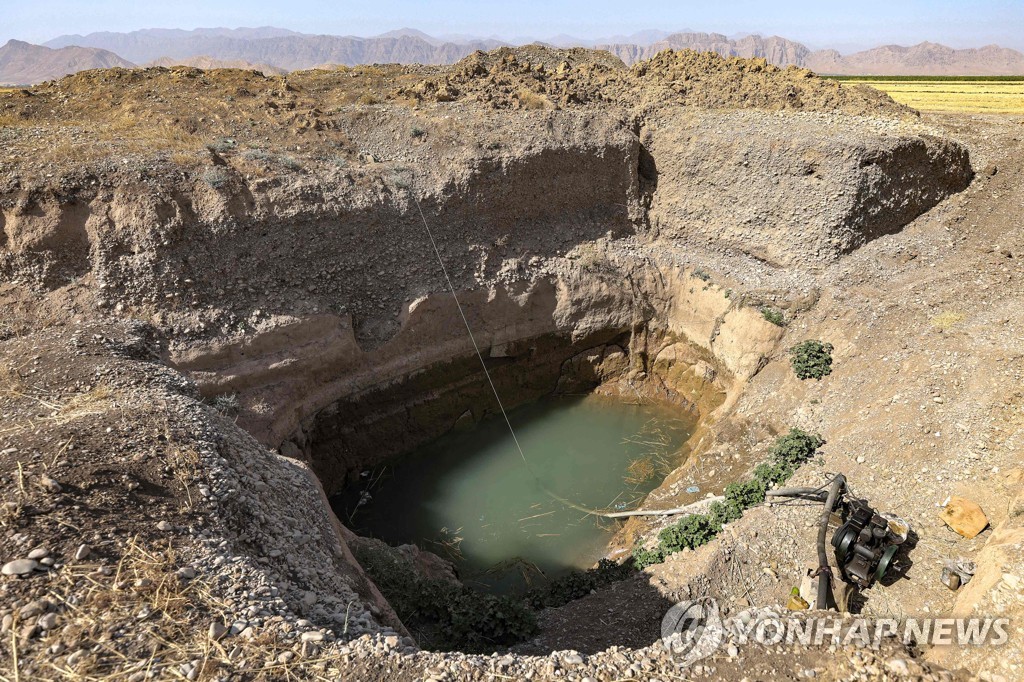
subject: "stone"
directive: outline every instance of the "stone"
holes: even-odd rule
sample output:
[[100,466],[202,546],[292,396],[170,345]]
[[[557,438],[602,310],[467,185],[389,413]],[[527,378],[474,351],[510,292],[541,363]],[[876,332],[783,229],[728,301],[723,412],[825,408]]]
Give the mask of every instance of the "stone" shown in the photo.
[[302,642],[312,642],[317,643],[323,641],[324,637],[323,633],[319,631],[309,631],[302,633],[301,638]]
[[29,574],[38,568],[38,564],[35,560],[29,559],[21,559],[12,561],[4,565],[0,571],[3,575],[10,576],[19,576]]
[[210,624],[208,633],[210,638],[215,641],[218,641],[225,637],[228,633],[229,629],[219,621],[214,621]]
[[196,574],[195,569],[189,566],[186,566],[176,571],[176,575],[181,579],[190,580],[194,578]]
[[42,614],[46,612],[49,606],[49,602],[42,600],[35,600],[22,607],[19,611],[19,617],[23,620],[31,618]]
[[38,627],[44,630],[51,630],[57,625],[57,614],[51,612],[40,617],[37,622]]
[[579,665],[583,663],[582,657],[578,654],[572,654],[565,656],[563,660],[566,665]]
[[28,559],[37,560],[41,559],[49,555],[49,550],[45,548],[40,547],[34,549],[30,551],[28,555]]
[[165,520],[164,520],[157,523],[157,529],[164,532],[169,531],[173,529],[173,527],[171,523]]
[[91,551],[91,547],[87,544],[83,544],[78,547],[73,558],[77,561],[81,561],[85,559],[90,555]]
[[988,526],[988,519],[981,507],[972,501],[958,496],[954,496],[949,499],[940,516],[943,522],[953,530],[964,537],[970,539],[975,537]]
[[908,676],[910,672],[906,660],[896,658],[891,660],[886,663],[886,668],[892,673],[899,676],[904,677]]
[[53,478],[46,476],[41,476],[38,482],[42,489],[51,494],[56,494],[62,492],[62,486]]

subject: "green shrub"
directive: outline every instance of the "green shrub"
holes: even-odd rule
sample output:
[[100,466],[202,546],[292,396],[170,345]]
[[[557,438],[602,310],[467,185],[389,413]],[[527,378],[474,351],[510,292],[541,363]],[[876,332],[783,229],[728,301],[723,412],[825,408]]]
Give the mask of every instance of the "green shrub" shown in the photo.
[[426,133],[424,129],[417,127],[413,127],[410,132],[411,136],[414,138],[419,138],[423,137]]
[[231,393],[218,395],[210,399],[209,402],[217,411],[225,415],[231,416],[235,415],[240,411],[241,407],[237,394]]
[[790,432],[777,438],[770,450],[769,460],[760,464],[754,469],[754,479],[729,484],[725,490],[725,502],[715,502],[710,505],[706,515],[692,514],[684,517],[676,523],[663,529],[659,535],[658,549],[634,548],[632,555],[634,565],[639,569],[664,561],[665,557],[683,549],[699,547],[714,538],[726,524],[741,518],[744,510],[764,502],[766,495],[766,490],[789,479],[800,465],[810,459],[825,442],[819,435],[805,432],[797,428],[791,428]]
[[727,502],[734,504],[739,510],[744,510],[764,501],[766,488],[763,482],[756,478],[747,481],[730,483],[725,490],[725,495]]
[[226,170],[221,167],[217,166],[205,170],[202,175],[202,179],[206,184],[215,189],[219,189],[226,185],[229,181],[230,177]]
[[227,138],[221,138],[221,139],[206,146],[211,152],[220,153],[224,153],[236,149],[237,143],[235,140]]
[[770,455],[774,461],[787,465],[791,465],[794,469],[805,462],[812,458],[825,442],[819,434],[811,434],[794,427],[789,433],[777,438],[770,451]]
[[693,271],[692,275],[697,278],[705,282],[711,282],[711,275],[702,269],[697,269]]
[[762,315],[765,320],[779,327],[785,326],[785,318],[783,313],[779,310],[768,307],[762,307],[761,310]]
[[404,624],[416,633],[421,645],[443,650],[487,651],[498,645],[510,645],[526,640],[537,632],[536,616],[524,601],[512,597],[480,594],[458,582],[422,578],[406,560],[384,551],[375,551],[355,546],[356,558],[386,598]]
[[663,529],[659,534],[659,547],[665,555],[677,552],[683,549],[692,549],[707,543],[715,536],[716,532],[707,516],[698,514],[692,514],[684,517],[676,523]]
[[641,570],[651,565],[663,563],[665,556],[660,547],[653,549],[649,549],[639,546],[634,548],[632,555],[633,564],[636,568]]
[[790,350],[792,366],[797,376],[802,380],[811,378],[819,379],[832,373],[832,358],[831,353],[834,349],[831,344],[815,340],[807,340],[795,346]]
[[244,151],[242,154],[243,159],[248,161],[266,163],[272,161],[274,157],[271,153],[264,149],[258,148],[252,148]]
[[592,591],[611,583],[623,580],[634,572],[634,568],[627,562],[622,564],[606,559],[601,559],[596,567],[583,571],[573,571],[553,580],[545,585],[530,591],[526,598],[534,609],[555,608],[587,595]]
[[742,515],[742,510],[736,505],[727,501],[725,502],[714,502],[709,506],[708,517],[713,527],[720,531],[726,524],[739,519]]
[[758,465],[754,470],[754,477],[764,485],[766,489],[774,486],[788,479],[792,472],[787,472],[785,467],[776,462],[770,463],[766,462]]

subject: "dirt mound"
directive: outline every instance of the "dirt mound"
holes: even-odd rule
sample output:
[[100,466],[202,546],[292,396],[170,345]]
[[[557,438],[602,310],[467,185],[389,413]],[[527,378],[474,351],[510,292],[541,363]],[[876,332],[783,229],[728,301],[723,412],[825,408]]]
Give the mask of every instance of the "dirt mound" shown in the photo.
[[500,108],[538,109],[606,101],[626,106],[669,104],[708,109],[745,109],[835,111],[858,115],[915,116],[915,112],[874,89],[821,79],[809,70],[792,67],[780,70],[763,59],[724,58],[714,53],[666,50],[626,71],[618,58],[602,51],[577,49],[557,51],[537,45],[514,49],[504,48],[487,53],[478,52],[457,63],[440,79],[427,79],[400,94],[408,97],[438,101],[469,100]]
[[597,101],[614,101],[608,98],[614,90],[607,87],[611,82],[619,80],[626,73],[625,66],[619,59],[606,52],[577,48],[562,50],[533,45],[519,48],[502,48],[489,52],[477,52],[456,63],[442,78],[425,80],[399,94],[419,100],[447,101],[460,100],[474,101],[498,108],[538,109],[569,106]]
[[638,63],[629,72],[640,89],[650,95],[650,89],[665,85],[673,94],[670,98],[685,106],[715,109],[753,108],[776,110],[840,111],[856,115],[882,115],[903,117],[917,115],[914,111],[893,101],[888,95],[865,86],[844,84],[818,77],[811,71],[793,66],[781,69],[762,59],[724,58],[714,52],[676,51],[665,50],[647,61]]

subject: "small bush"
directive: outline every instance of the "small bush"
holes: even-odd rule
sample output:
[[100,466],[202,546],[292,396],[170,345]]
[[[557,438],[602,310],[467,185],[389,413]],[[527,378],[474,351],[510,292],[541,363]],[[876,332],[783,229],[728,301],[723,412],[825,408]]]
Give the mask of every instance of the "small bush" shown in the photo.
[[786,468],[778,463],[769,463],[765,462],[758,465],[754,470],[754,477],[764,485],[766,489],[777,485],[788,479],[792,472],[786,470]]
[[221,167],[217,166],[205,170],[202,175],[203,181],[211,187],[215,189],[219,189],[225,186],[230,179],[228,173]]
[[721,502],[714,502],[709,506],[708,517],[713,527],[720,531],[726,524],[739,519],[742,515],[742,510],[736,505],[727,501],[725,503]]
[[692,514],[686,516],[676,523],[662,530],[659,534],[659,547],[664,554],[670,554],[686,549],[691,549],[701,546],[711,540],[716,534],[711,522],[706,515]]
[[692,549],[707,543],[717,535],[725,525],[741,518],[744,510],[764,502],[767,490],[789,479],[800,465],[810,459],[825,442],[819,435],[805,432],[797,428],[792,428],[789,433],[777,438],[770,451],[770,460],[755,467],[753,479],[729,484],[725,490],[725,502],[715,502],[710,505],[706,515],[692,514],[684,517],[676,523],[663,529],[659,535],[659,546],[654,550],[636,546],[632,553],[633,564],[639,569],[664,561],[666,556],[687,548]]
[[697,269],[692,272],[693,277],[697,278],[707,283],[711,282],[711,275],[702,269]]
[[357,103],[363,105],[374,105],[379,103],[379,99],[373,95],[369,93],[365,93],[358,98]]
[[765,496],[766,488],[763,482],[756,478],[747,481],[730,483],[725,490],[725,495],[727,502],[734,504],[739,510],[744,510],[759,504],[765,500]]
[[807,340],[795,346],[790,350],[792,366],[799,379],[803,380],[813,378],[818,380],[832,373],[832,352],[834,348],[831,344],[815,340]]
[[422,138],[427,133],[424,129],[417,127],[413,127],[410,132],[412,138]]
[[530,591],[526,598],[534,609],[556,608],[587,595],[593,590],[624,579],[634,572],[634,567],[627,563],[620,564],[607,559],[601,559],[596,567],[583,571],[574,571],[553,580],[548,584]]
[[662,563],[665,557],[664,553],[660,547],[653,549],[649,549],[638,546],[632,551],[632,560],[635,567],[641,570],[651,565]]
[[783,313],[779,310],[768,307],[763,307],[761,310],[762,315],[765,320],[779,327],[785,326],[785,318]]
[[237,146],[237,142],[235,140],[228,138],[223,138],[207,145],[207,149],[213,152],[222,153],[234,150]]
[[770,452],[773,459],[777,462],[795,468],[810,459],[825,442],[819,434],[811,434],[797,428],[791,428],[789,433],[777,438]]
[[459,582],[422,578],[406,561],[382,552],[356,548],[356,557],[404,623],[416,632],[422,644],[444,650],[487,651],[498,645],[511,645],[533,636],[537,630],[536,617],[524,602],[513,597],[479,594]]
[[246,160],[252,162],[267,163],[273,159],[273,155],[263,149],[254,148],[243,151],[241,157]]
[[227,415],[233,415],[238,413],[240,409],[240,403],[236,393],[218,395],[212,399],[211,404],[218,412]]

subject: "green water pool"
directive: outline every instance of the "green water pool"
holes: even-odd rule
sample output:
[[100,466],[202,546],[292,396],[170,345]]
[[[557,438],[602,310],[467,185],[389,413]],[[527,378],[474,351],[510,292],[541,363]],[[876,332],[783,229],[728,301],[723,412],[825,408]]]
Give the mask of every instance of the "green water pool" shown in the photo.
[[[598,396],[551,398],[513,410],[509,416],[529,464],[524,463],[502,417],[489,418],[465,431],[450,433],[406,456],[360,478],[360,482],[332,500],[341,521],[360,534],[375,537],[393,545],[411,543],[453,560],[464,582],[490,592],[508,592],[551,579],[573,568],[588,568],[600,558],[616,526],[611,522],[588,515],[556,499],[561,498],[590,509],[631,509],[680,462],[680,448],[692,432],[693,418],[684,411],[663,406],[629,404]],[[369,502],[355,507],[363,491],[370,492]]]

